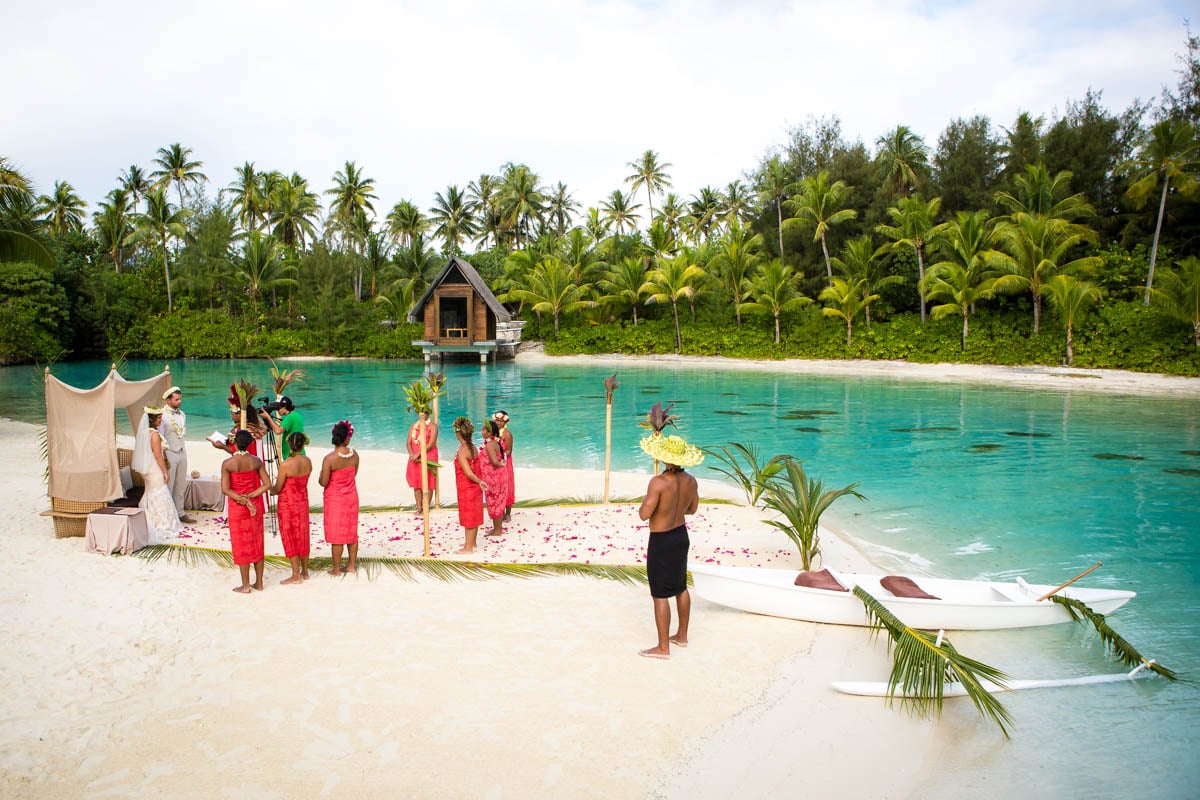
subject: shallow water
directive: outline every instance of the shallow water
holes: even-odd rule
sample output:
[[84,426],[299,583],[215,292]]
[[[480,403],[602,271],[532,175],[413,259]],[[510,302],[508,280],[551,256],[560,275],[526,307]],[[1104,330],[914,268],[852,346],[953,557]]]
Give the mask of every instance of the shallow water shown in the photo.
[[[830,488],[856,482],[868,501],[838,500],[827,521],[872,545],[874,557],[892,567],[962,578],[1026,578],[1036,583],[1059,583],[1098,561],[1105,562],[1085,583],[1133,589],[1140,595],[1110,619],[1113,626],[1144,653],[1192,678],[1200,677],[1200,634],[1194,621],[1200,561],[1200,402],[1166,397],[1136,397],[859,377],[835,378],[680,365],[640,366],[519,365],[509,362],[481,368],[476,364],[449,364],[441,418],[467,414],[478,422],[499,407],[510,413],[521,466],[601,469],[604,457],[605,377],[617,368],[620,384],[613,403],[613,469],[649,472],[650,465],[636,444],[645,431],[637,425],[654,402],[675,403],[679,433],[701,446],[754,441],[763,456],[788,452]],[[1002,743],[983,722],[932,775],[931,796],[947,796],[958,788],[984,794],[1022,792],[1035,796],[1111,796],[1149,790],[1172,798],[1195,795],[1192,765],[1200,754],[1200,690],[1151,678],[1145,682],[1014,694],[1005,699],[1018,721],[1012,742]],[[420,363],[342,360],[285,363],[313,376],[289,391],[306,418],[309,435],[322,442],[334,420],[349,417],[356,426],[356,445],[400,450],[410,421],[401,387],[424,374]],[[1038,630],[956,635],[957,647],[1018,677],[1059,677],[1119,670],[1102,653],[1096,637],[1077,625]],[[268,361],[186,361],[171,363],[173,380],[183,388],[192,437],[229,428],[224,402],[230,382],[245,377],[269,387]],[[0,416],[43,422],[39,373],[32,368],[0,369]],[[54,375],[78,387],[92,387],[104,376],[107,363],[58,365]],[[123,372],[130,379],[150,377],[163,364],[132,361]],[[715,478],[708,462],[694,472]]]

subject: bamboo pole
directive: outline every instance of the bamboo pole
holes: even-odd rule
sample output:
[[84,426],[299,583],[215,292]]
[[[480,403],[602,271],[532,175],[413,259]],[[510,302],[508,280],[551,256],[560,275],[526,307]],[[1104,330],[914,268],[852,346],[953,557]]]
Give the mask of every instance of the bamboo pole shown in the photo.
[[[432,419],[435,426],[439,426],[439,407],[437,394],[435,393],[433,400],[433,414]],[[434,502],[439,509],[441,508],[440,495],[441,481],[439,480],[435,486],[434,491]]]
[[427,426],[422,423],[418,413],[418,424],[420,428],[420,458],[419,462],[421,471],[421,501],[423,508],[424,550],[424,557],[428,558],[430,554],[430,531],[429,504],[426,500],[425,495],[428,490],[428,469],[426,456],[427,436]]
[[606,504],[610,502],[610,480],[611,458],[611,431],[612,411],[611,392],[606,405],[606,450],[604,476],[604,483],[603,502]]
[[1101,566],[1103,562],[1099,561],[1091,567],[1047,593],[1037,599],[1038,603],[1046,600],[1056,594],[1063,589],[1072,584]]

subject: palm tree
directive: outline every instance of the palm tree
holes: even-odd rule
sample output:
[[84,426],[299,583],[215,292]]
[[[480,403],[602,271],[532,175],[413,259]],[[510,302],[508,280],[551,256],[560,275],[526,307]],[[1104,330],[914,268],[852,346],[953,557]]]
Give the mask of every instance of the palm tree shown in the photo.
[[499,194],[500,180],[494,176],[484,173],[477,180],[469,182],[466,191],[466,203],[471,214],[474,218],[481,246],[488,247],[489,239],[495,245],[499,246],[505,227],[499,205]]
[[37,205],[32,193],[28,179],[7,159],[0,157],[0,261],[24,261],[53,270],[56,259],[38,238],[43,224],[37,217]]
[[505,170],[499,191],[498,202],[503,224],[513,232],[514,244],[519,247],[524,243],[528,244],[533,223],[541,220],[545,209],[545,197],[538,185],[539,177],[524,165],[508,164]]
[[1050,277],[1063,272],[1087,271],[1101,263],[1100,257],[1080,257],[1068,261],[1070,251],[1086,241],[1094,240],[1096,236],[1092,230],[1084,226],[1070,224],[1062,220],[1018,211],[996,229],[997,236],[1010,257],[1003,260],[1011,272],[998,278],[994,288],[998,291],[1019,291],[1027,288],[1033,296],[1034,323],[1033,332],[1036,336],[1040,329],[1042,289]]
[[786,165],[778,155],[774,155],[765,164],[759,176],[759,190],[760,196],[772,203],[777,213],[777,223],[779,254],[783,259],[783,208],[785,200],[792,190],[793,186]]
[[416,237],[423,235],[429,227],[429,221],[415,204],[408,200],[401,200],[395,204],[386,219],[386,227],[389,235],[396,243],[403,247],[410,246]]
[[813,241],[820,241],[829,279],[832,285],[833,278],[832,267],[827,244],[827,234],[833,227],[856,217],[858,211],[845,207],[852,187],[840,180],[830,184],[828,171],[822,171],[815,177],[803,179],[800,195],[787,203],[796,216],[784,222],[814,230]]
[[995,293],[995,278],[986,277],[955,262],[940,262],[931,267],[921,291],[931,300],[945,298],[948,302],[932,307],[932,317],[938,319],[953,314],[961,314],[963,322],[961,341],[961,349],[965,350],[965,345],[969,331],[969,315],[978,301],[992,298]]
[[12,161],[6,157],[0,156],[0,186],[6,186],[15,188],[25,192],[32,191],[30,183],[28,179]]
[[701,188],[697,194],[693,196],[688,205],[688,213],[685,219],[690,229],[690,238],[693,243],[699,243],[710,239],[722,214],[724,205],[723,199],[719,191],[710,186],[706,186]]
[[514,300],[528,304],[538,314],[549,313],[553,316],[555,336],[558,336],[560,315],[581,309],[595,307],[596,303],[585,296],[588,287],[573,282],[570,268],[557,257],[550,256],[538,263],[528,278],[528,288],[512,290],[499,299],[503,302]]
[[[850,240],[844,244],[841,257],[833,259],[833,263],[846,277],[849,282],[860,282],[864,300],[872,295],[878,298],[877,290],[903,282],[903,277],[883,274],[881,256],[887,247],[875,249],[869,236],[864,235]],[[870,300],[864,306],[866,325],[870,329]]]
[[86,207],[86,203],[78,197],[70,183],[65,181],[55,181],[53,195],[41,195],[37,200],[39,214],[44,219],[47,232],[54,236],[62,236],[67,233],[81,230],[83,223],[82,215]]
[[122,246],[131,229],[128,216],[129,200],[126,190],[118,188],[109,191],[108,202],[101,201],[98,205],[98,209],[93,215],[93,229],[101,246],[112,258],[116,272],[120,274],[122,263]]
[[1176,262],[1177,270],[1166,269],[1160,277],[1159,285],[1153,290],[1152,295],[1156,305],[1173,318],[1192,325],[1194,333],[1196,346],[1200,349],[1200,258],[1189,256]]
[[866,279],[848,280],[839,277],[831,279],[830,285],[824,288],[817,299],[828,304],[822,311],[823,315],[845,320],[847,328],[847,346],[851,346],[853,322],[864,309],[880,296],[867,294],[865,290]]
[[800,462],[792,458],[785,458],[783,462],[784,470],[769,480],[763,500],[765,507],[780,514],[780,519],[766,520],[767,524],[779,529],[797,546],[802,570],[809,571],[820,553],[819,534],[819,518],[838,498],[849,495],[862,500],[867,499],[857,491],[858,483],[853,483],[840,489],[825,491],[822,480],[810,478]]
[[618,190],[614,190],[611,194],[601,205],[605,225],[619,234],[624,233],[626,229],[632,232],[636,227],[638,216],[635,212],[642,206],[632,203],[632,195],[627,195]]
[[746,294],[754,299],[738,305],[738,311],[772,313],[774,320],[774,342],[777,346],[781,341],[780,319],[782,314],[813,303],[811,299],[801,294],[798,288],[799,279],[792,267],[782,265],[780,259],[772,259],[763,266],[761,271],[749,277],[747,281],[748,290]]
[[641,300],[646,280],[646,273],[642,258],[636,257],[624,257],[608,270],[598,283],[602,292],[601,303],[620,305],[627,304],[632,310],[633,325],[638,325],[637,307]]
[[1082,193],[1070,194],[1071,171],[1061,171],[1052,176],[1044,165],[1039,163],[1026,166],[1025,174],[1015,176],[1016,194],[1004,191],[995,193],[995,201],[1012,215],[1023,212],[1068,221],[1096,216],[1095,210]]
[[746,279],[762,261],[762,237],[734,222],[727,233],[717,243],[717,251],[712,261],[712,265],[716,270],[725,289],[730,295],[735,312],[736,323],[740,327],[742,322],[741,313],[741,305],[747,294]]
[[1146,286],[1145,303],[1149,305],[1160,237],[1169,189],[1173,182],[1181,193],[1192,197],[1200,186],[1195,175],[1200,165],[1200,147],[1194,126],[1185,119],[1166,119],[1154,125],[1142,143],[1135,157],[1124,166],[1134,180],[1126,192],[1139,208],[1143,208],[1161,180],[1161,192]]
[[889,183],[892,196],[907,195],[918,187],[929,172],[928,149],[921,138],[906,126],[900,125],[876,141],[879,149],[876,160]]
[[461,253],[461,242],[475,237],[476,231],[463,191],[456,185],[450,185],[444,194],[435,192],[434,205],[430,210],[430,220],[434,227],[433,235],[443,241],[445,254],[450,257]]
[[118,179],[121,183],[122,187],[132,197],[132,213],[136,214],[138,204],[142,198],[148,194],[152,187],[142,168],[136,165],[131,165],[126,172],[120,175]]
[[378,198],[373,192],[374,186],[374,179],[366,177],[353,161],[346,161],[343,170],[336,172],[333,176],[334,187],[324,193],[333,197],[330,207],[330,213],[338,229],[347,235],[353,229],[356,218],[361,214],[374,213],[373,200]]
[[635,194],[639,189],[644,187],[647,191],[649,214],[648,219],[654,220],[653,196],[661,193],[672,186],[671,179],[665,170],[673,165],[669,163],[659,163],[657,154],[651,150],[646,150],[637,161],[631,161],[626,165],[635,171],[625,178],[625,182],[631,185],[631,194]]
[[306,180],[296,172],[289,177],[282,177],[272,192],[270,198],[270,210],[268,220],[273,236],[291,252],[293,260],[296,248],[303,248],[307,239],[316,239],[316,230],[315,219],[320,215],[320,205],[319,196],[310,190]]
[[248,161],[235,170],[236,178],[227,188],[231,196],[231,206],[236,212],[236,216],[243,229],[248,232],[260,230],[260,220],[264,218],[267,199],[264,189],[262,177],[257,171],[253,162]]
[[240,278],[244,281],[251,299],[254,315],[258,317],[258,299],[262,292],[278,288],[300,285],[291,276],[295,271],[295,267],[290,265],[283,259],[284,247],[272,237],[253,230],[244,242],[240,257],[234,260]]
[[384,291],[395,293],[397,281],[410,281],[418,298],[424,292],[442,266],[442,261],[434,251],[427,248],[424,235],[418,234],[411,239],[408,245],[402,245],[393,253],[392,260],[396,277]]
[[673,193],[667,193],[661,208],[656,216],[655,221],[660,221],[671,238],[678,238],[681,224],[687,215],[687,210],[680,197]]
[[179,209],[184,209],[183,189],[185,185],[196,185],[208,179],[200,170],[204,162],[190,160],[192,150],[176,142],[168,147],[158,149],[158,157],[152,161],[161,168],[151,173],[151,177],[156,179],[155,187],[161,188],[174,184],[179,194]]
[[693,262],[690,254],[658,261],[659,266],[648,273],[646,281],[641,288],[641,292],[647,296],[646,304],[659,304],[670,302],[672,308],[675,336],[675,352],[679,353],[681,349],[681,339],[678,310],[678,300],[683,299],[692,300],[696,292],[695,284],[706,276],[704,270]]
[[159,245],[164,271],[168,300],[168,313],[173,311],[172,283],[168,261],[168,239],[173,238],[182,238],[186,233],[185,223],[190,216],[190,211],[182,208],[174,209],[166,198],[164,187],[153,190],[146,198],[147,206],[145,213],[134,216],[134,229],[125,239],[125,244],[154,239]]
[[643,245],[646,254],[650,260],[662,257],[673,256],[677,254],[681,245],[668,229],[660,216],[651,225],[646,234],[646,240]]
[[584,228],[588,235],[592,240],[594,244],[598,245],[608,234],[610,226],[608,221],[601,214],[600,210],[594,207],[588,207],[586,214],[586,218],[584,222]]
[[559,182],[550,192],[547,198],[545,210],[547,218],[551,223],[555,231],[559,236],[563,236],[570,225],[575,212],[580,207],[579,203],[575,201],[564,183]]
[[735,224],[743,225],[751,209],[752,201],[748,194],[748,189],[741,180],[734,180],[728,184],[724,192],[725,204],[725,212],[723,218],[724,223],[728,228]]
[[[893,240],[892,248],[911,247],[916,255],[919,282],[924,280],[924,247],[935,227],[936,220],[940,210],[941,198],[937,197],[925,202],[917,195],[900,198],[896,206],[887,209],[894,225],[876,225],[876,231]],[[926,308],[925,297],[920,295],[920,314],[922,323],[926,322]]]
[[1068,367],[1073,364],[1073,328],[1076,321],[1090,305],[1100,299],[1100,290],[1092,284],[1070,275],[1060,274],[1049,278],[1041,290],[1050,300],[1051,304],[1059,310],[1066,328],[1067,358]]

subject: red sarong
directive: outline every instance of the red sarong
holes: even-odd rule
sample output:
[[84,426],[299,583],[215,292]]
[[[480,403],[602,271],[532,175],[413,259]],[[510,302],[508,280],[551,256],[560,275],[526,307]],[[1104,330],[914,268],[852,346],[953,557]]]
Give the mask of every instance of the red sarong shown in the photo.
[[289,558],[297,557],[306,558],[310,555],[310,527],[309,504],[307,487],[310,475],[288,477],[278,497],[277,515],[282,543],[285,555]]
[[485,448],[480,448],[476,461],[475,468],[476,473],[484,482],[487,486],[485,494],[488,516],[493,520],[502,518],[507,506],[508,486],[508,475],[506,465],[502,463],[500,467],[494,467],[488,457]]
[[359,500],[356,485],[356,467],[344,467],[331,472],[329,483],[324,490],[324,504],[323,513],[325,541],[330,544],[354,544],[358,542],[358,522]]
[[[252,517],[248,508],[230,499],[227,502],[227,513],[230,531],[232,556],[235,564],[240,566],[260,562],[264,557],[264,540],[263,531],[264,507],[262,495],[251,499],[256,512]],[[257,470],[230,473],[230,488],[238,494],[248,494],[261,486],[261,481]]]
[[479,485],[466,476],[456,456],[454,461],[458,502],[458,515],[460,523],[463,527],[468,529],[480,527],[483,519],[482,492]]

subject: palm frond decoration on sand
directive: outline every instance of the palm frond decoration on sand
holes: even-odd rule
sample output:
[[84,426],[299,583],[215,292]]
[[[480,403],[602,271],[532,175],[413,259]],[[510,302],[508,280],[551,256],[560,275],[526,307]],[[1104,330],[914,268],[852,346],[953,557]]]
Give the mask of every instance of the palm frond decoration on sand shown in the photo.
[[888,702],[896,701],[898,689],[901,705],[923,717],[940,714],[943,704],[945,683],[960,682],[970,699],[982,715],[994,721],[1006,738],[1010,738],[1009,729],[1013,722],[1011,715],[999,700],[983,686],[984,679],[1004,689],[1009,676],[995,668],[961,654],[948,639],[939,634],[914,629],[904,624],[872,595],[860,586],[855,586],[853,592],[863,603],[875,636],[882,627],[889,635],[888,647],[893,656],[893,665],[888,683]]
[[1171,681],[1175,681],[1179,678],[1174,671],[1159,664],[1155,661],[1149,661],[1135,648],[1108,625],[1105,615],[1095,611],[1080,600],[1055,594],[1049,599],[1064,606],[1073,621],[1079,622],[1085,620],[1090,623],[1099,635],[1106,651],[1124,665],[1131,668],[1144,664],[1153,672]]
[[[409,557],[368,557],[358,559],[358,567],[371,579],[386,571],[406,580],[427,577],[443,581],[468,580],[486,580],[505,577],[528,578],[562,575],[585,576],[634,585],[647,583],[645,566],[570,563],[566,562],[528,564],[489,563]],[[133,554],[150,562],[163,560],[191,566],[210,564],[232,569],[234,565],[231,551],[216,549],[163,544],[147,546]],[[290,563],[286,557],[279,555],[266,555],[263,560],[268,567],[290,570]],[[332,567],[332,559],[328,557],[311,557],[309,563],[311,570],[321,571]]]
[[274,394],[277,398],[285,393],[286,388],[291,384],[302,382],[310,377],[303,369],[284,370],[279,368],[272,358],[270,372],[272,379],[272,386]]

